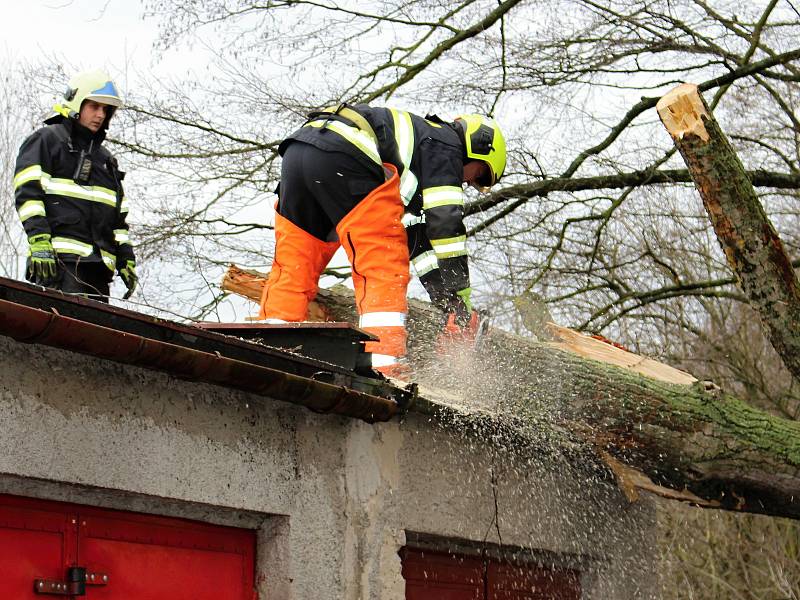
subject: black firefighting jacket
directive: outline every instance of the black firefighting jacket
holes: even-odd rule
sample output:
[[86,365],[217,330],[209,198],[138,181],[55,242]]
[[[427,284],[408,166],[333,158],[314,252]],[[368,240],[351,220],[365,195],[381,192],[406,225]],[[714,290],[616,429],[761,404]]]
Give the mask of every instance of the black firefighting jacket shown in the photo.
[[[370,168],[385,161],[396,166],[400,175],[401,195],[406,206],[403,222],[407,229],[411,262],[434,303],[444,305],[454,297],[455,292],[470,287],[464,218],[463,167],[466,154],[462,133],[450,124],[423,118],[406,111],[358,104],[339,111],[327,110],[312,114],[308,122],[283,142],[282,147],[292,141],[301,141],[331,152],[345,152],[359,158]],[[366,119],[367,127],[357,114]],[[353,109],[357,115],[349,113],[347,109]]]
[[[75,120],[58,116],[47,120],[48,125],[36,131],[23,142],[16,163],[14,182],[16,208],[28,238],[40,234],[50,234],[53,248],[61,260],[69,262],[81,261],[102,262],[113,272],[118,264],[121,268],[126,260],[135,260],[126,220],[128,208],[122,185],[123,174],[118,168],[116,160],[102,145],[105,135],[105,127],[94,134]],[[78,172],[80,160],[91,161],[91,169]]]

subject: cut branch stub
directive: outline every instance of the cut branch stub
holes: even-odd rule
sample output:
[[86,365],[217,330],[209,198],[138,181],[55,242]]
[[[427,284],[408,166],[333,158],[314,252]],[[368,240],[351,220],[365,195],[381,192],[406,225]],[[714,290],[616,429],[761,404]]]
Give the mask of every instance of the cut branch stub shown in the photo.
[[766,214],[738,157],[694,85],[682,84],[661,98],[656,106],[659,115],[686,163],[702,199],[728,263],[753,308],[758,312],[767,330],[771,342],[795,378],[800,380],[800,286],[782,242]]
[[703,117],[709,120],[709,115],[698,91],[698,87],[694,84],[684,83],[674,89],[660,99],[656,106],[657,110],[662,122],[674,139],[681,140],[687,134],[692,133],[700,138],[707,143],[709,139],[708,133],[703,122]]

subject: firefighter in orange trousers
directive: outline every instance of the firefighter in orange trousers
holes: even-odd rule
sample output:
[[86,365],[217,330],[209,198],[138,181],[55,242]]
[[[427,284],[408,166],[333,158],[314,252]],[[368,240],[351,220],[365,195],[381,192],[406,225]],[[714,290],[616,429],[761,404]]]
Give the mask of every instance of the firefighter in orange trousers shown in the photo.
[[505,141],[494,119],[470,113],[447,123],[434,116],[423,118],[405,111],[359,104],[334,106],[309,115],[309,120],[280,144],[279,151],[283,159],[275,226],[276,244],[274,262],[261,301],[260,318],[269,322],[294,322],[306,320],[308,303],[317,295],[319,277],[340,245],[344,247],[352,270],[360,327],[380,338],[367,344],[373,368],[389,376],[405,373],[407,293],[410,261],[434,304],[445,313],[450,328],[467,328],[476,324],[476,315],[472,309],[464,223],[464,182],[484,190],[500,180],[506,165]]

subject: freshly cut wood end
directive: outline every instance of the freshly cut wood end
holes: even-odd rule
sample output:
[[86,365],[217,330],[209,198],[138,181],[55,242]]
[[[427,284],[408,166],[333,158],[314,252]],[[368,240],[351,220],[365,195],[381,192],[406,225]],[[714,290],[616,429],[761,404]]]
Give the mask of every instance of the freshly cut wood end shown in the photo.
[[660,118],[665,127],[674,139],[683,139],[688,133],[699,137],[706,143],[710,138],[703,122],[703,117],[708,119],[709,115],[700,96],[697,85],[685,83],[678,86],[666,94],[658,101],[656,108]]
[[260,302],[262,291],[267,279],[267,275],[254,271],[240,268],[237,265],[231,264],[224,276],[221,285],[222,290],[227,292],[236,294],[247,298],[256,302]]
[[690,374],[665,364],[619,348],[607,343],[554,323],[549,323],[548,328],[552,335],[557,341],[549,343],[551,346],[577,354],[583,357],[626,368],[657,380],[673,383],[687,385],[693,384],[697,379]]
[[[260,303],[263,289],[267,283],[268,275],[257,271],[241,268],[234,264],[231,264],[224,276],[221,285],[221,290],[242,296],[256,303]],[[309,305],[306,321],[319,322],[326,322],[331,320],[329,312],[320,304],[312,301]],[[258,316],[247,320],[257,320]]]

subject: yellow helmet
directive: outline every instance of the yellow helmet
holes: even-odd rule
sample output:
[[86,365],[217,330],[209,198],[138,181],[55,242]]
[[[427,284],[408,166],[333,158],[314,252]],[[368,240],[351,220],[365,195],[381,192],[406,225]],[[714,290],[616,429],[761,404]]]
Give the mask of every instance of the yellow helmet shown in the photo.
[[493,185],[502,177],[506,164],[506,144],[499,126],[493,118],[475,114],[469,114],[456,117],[455,122],[461,125],[464,132],[467,158],[484,161],[490,168],[491,176],[485,187]]
[[80,73],[71,79],[64,94],[64,101],[54,107],[55,112],[66,117],[76,118],[80,111],[82,104],[85,100],[91,100],[117,108],[123,106],[123,101],[114,83],[105,71],[98,69]]

